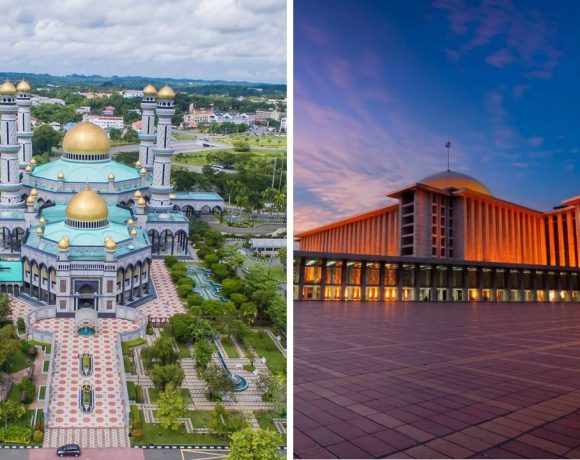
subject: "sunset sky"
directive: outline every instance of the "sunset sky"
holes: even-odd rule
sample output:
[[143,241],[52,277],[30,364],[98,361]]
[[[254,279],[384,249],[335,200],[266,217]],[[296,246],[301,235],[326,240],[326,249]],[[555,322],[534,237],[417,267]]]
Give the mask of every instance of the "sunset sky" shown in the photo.
[[295,135],[295,229],[302,230],[389,203],[386,192],[417,181],[429,174],[446,169],[445,143],[449,135],[453,144],[451,168],[477,177],[498,197],[544,211],[568,198],[580,194],[580,31],[577,26],[580,4],[571,2],[447,1],[366,1],[296,0],[294,5]]

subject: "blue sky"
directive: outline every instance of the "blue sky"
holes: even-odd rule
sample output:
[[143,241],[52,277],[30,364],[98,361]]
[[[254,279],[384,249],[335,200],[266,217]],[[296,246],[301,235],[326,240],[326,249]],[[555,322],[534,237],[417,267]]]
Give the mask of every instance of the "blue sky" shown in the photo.
[[580,15],[580,4],[573,2],[523,1],[366,1],[296,0],[294,4],[295,168],[295,228],[300,230],[389,203],[384,194],[446,167],[445,143],[449,135],[453,144],[451,168],[478,177],[498,197],[545,211],[567,198],[580,194],[580,33],[575,19]]

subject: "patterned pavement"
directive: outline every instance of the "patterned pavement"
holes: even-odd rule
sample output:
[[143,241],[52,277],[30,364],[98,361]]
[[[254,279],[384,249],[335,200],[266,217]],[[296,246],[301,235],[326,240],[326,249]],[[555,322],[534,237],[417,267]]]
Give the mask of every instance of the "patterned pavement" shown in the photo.
[[151,267],[151,278],[156,291],[158,298],[138,308],[143,313],[148,316],[155,317],[170,317],[177,313],[182,313],[186,311],[182,301],[179,298],[163,260],[159,259],[153,259]]
[[294,450],[297,458],[529,458],[580,457],[580,306],[573,304],[544,304],[346,303],[295,302]]

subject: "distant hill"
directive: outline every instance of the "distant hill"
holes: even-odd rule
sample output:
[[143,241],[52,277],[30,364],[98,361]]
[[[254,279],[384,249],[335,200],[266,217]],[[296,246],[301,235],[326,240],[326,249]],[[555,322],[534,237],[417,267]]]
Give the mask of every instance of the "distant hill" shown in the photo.
[[128,76],[124,77],[118,76],[106,77],[98,75],[91,75],[87,76],[75,74],[63,76],[57,76],[45,74],[6,72],[0,72],[0,80],[8,79],[15,81],[23,78],[29,81],[34,88],[50,86],[75,87],[81,89],[98,89],[102,90],[123,89],[139,89],[150,83],[158,88],[166,84],[171,85],[174,90],[197,94],[227,94],[234,97],[239,96],[257,95],[270,96],[285,96],[287,89],[285,84],[254,83],[241,81],[209,80],[179,79],[136,76]]

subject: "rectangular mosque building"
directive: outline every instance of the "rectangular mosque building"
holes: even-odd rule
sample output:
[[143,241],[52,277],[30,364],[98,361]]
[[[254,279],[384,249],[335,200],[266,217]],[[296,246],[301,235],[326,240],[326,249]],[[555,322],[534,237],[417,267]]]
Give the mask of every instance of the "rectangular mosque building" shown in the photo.
[[578,302],[580,297],[579,265],[580,261],[579,242],[580,196],[566,200],[549,212],[537,211],[493,196],[487,187],[474,177],[448,170],[427,177],[411,186],[389,193],[398,203],[361,214],[297,234],[298,249],[295,253],[294,282],[294,296],[295,300],[438,301]]

